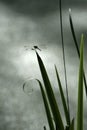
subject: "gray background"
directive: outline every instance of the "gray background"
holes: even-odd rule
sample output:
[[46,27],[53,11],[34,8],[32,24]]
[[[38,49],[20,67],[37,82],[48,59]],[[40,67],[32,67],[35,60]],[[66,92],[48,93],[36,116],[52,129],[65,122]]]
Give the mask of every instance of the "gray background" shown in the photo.
[[[56,64],[58,68],[61,80],[64,88],[65,93],[65,87],[63,67],[62,52],[60,33],[59,9],[58,0],[0,0],[0,130],[43,130],[44,124],[49,130],[48,126],[44,108],[43,102],[38,84],[32,78],[38,78],[42,80],[41,77],[36,57],[35,53],[31,49],[33,45],[37,45],[43,50],[39,53],[43,60],[47,69],[59,106],[64,122],[65,122],[64,114],[62,108],[60,97],[57,84],[55,72],[54,68],[54,64]],[[87,39],[87,4],[86,0],[74,0],[76,1],[71,0],[67,0],[64,2],[62,2],[63,6],[63,19],[64,37],[65,49],[66,61],[67,73],[69,93],[70,103],[71,117],[76,117],[76,110],[77,94],[78,72],[79,61],[72,37],[70,28],[68,15],[69,15],[68,9],[71,8],[72,10],[72,15],[75,29],[78,42],[79,45],[80,41],[80,37],[83,32],[85,36],[84,54],[85,52],[84,59],[84,67],[86,72],[87,68],[87,51],[86,53],[87,45],[86,43]],[[85,130],[87,129],[87,101],[84,95],[84,126]],[[23,92],[22,86],[25,81],[27,81],[26,92]],[[28,50],[25,49],[24,46],[28,46]],[[32,79],[29,81],[27,80]]]

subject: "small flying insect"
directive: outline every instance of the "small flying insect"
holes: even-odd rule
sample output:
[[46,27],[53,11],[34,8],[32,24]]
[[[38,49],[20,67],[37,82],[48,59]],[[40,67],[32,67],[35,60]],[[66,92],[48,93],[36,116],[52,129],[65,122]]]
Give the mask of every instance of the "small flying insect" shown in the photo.
[[37,46],[33,46],[32,50],[37,50],[41,51],[41,49]]
[[[37,45],[34,45],[31,49],[31,50],[38,51],[36,50],[42,51]],[[24,45],[24,49],[27,51],[29,51],[30,50],[30,46]],[[45,48],[45,45],[42,45],[43,48]]]

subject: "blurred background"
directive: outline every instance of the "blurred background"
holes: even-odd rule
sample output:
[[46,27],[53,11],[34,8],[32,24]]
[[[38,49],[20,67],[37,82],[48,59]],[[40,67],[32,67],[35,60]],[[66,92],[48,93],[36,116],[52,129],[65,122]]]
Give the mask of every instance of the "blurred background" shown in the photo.
[[[38,78],[42,80],[35,53],[33,50],[31,50],[34,45],[37,45],[42,51],[38,51],[43,60],[48,72],[59,105],[64,122],[65,122],[64,114],[62,108],[60,96],[58,89],[56,77],[54,68],[54,64],[56,64],[59,72],[63,87],[65,93],[65,86],[63,64],[62,51],[60,30],[59,7],[59,0],[0,0],[0,130],[43,130],[43,126],[45,125],[49,130],[46,117],[42,98],[39,87],[34,78]],[[87,43],[86,45],[87,37],[87,0],[65,0],[67,1],[62,1],[63,15],[64,42],[65,48],[66,65],[67,73],[68,84],[70,104],[71,117],[76,117],[77,90],[78,78],[78,72],[79,60],[71,33],[69,22],[69,8],[73,9],[72,10],[72,16],[76,34],[78,45],[80,44],[80,38],[82,33],[84,33],[85,40],[84,51],[84,68],[87,73]],[[87,103],[84,92],[84,126],[85,130],[87,129]],[[23,83],[27,81],[25,93],[23,90]],[[66,97],[66,92],[65,95]]]

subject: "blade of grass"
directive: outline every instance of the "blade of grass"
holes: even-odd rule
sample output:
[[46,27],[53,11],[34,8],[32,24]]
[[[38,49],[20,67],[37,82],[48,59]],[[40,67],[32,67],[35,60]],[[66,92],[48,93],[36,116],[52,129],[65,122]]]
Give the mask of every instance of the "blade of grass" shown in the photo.
[[59,7],[60,17],[60,21],[61,33],[62,47],[63,53],[63,57],[64,67],[65,81],[66,89],[67,103],[69,114],[70,115],[69,103],[69,99],[68,92],[67,80],[66,67],[65,54],[64,43],[63,32],[63,28],[62,15],[62,4],[61,0],[59,0]]
[[61,88],[63,88],[61,84],[61,83],[57,69],[56,65],[55,68],[55,69],[58,83],[61,96],[63,107],[64,111],[67,124],[68,125],[70,125],[70,120],[69,111],[68,111],[66,102],[65,97],[63,91],[63,89]]
[[48,76],[44,65],[42,60],[36,51],[37,58],[39,65],[41,73],[44,83],[46,91],[50,105],[53,115],[55,122],[58,128],[58,129],[63,130],[64,130],[64,126],[62,120],[59,110],[56,100],[54,94],[50,81]]
[[71,9],[69,9],[69,18],[70,26],[72,34],[74,41],[77,51],[79,57],[80,57],[80,53],[77,41],[74,29],[72,18],[71,13]]
[[83,35],[81,36],[81,40],[80,53],[80,61],[79,74],[78,88],[78,100],[77,113],[77,130],[83,130],[83,46],[84,42]]
[[74,130],[74,119],[73,119],[70,126],[69,130]]
[[66,125],[65,130],[69,130],[69,126],[67,126]]
[[[74,41],[75,45],[78,55],[79,59],[80,57],[80,53],[77,41],[74,29],[72,18],[71,13],[71,9],[69,9],[69,18],[70,26],[72,34]],[[83,75],[85,88],[86,96],[87,98],[87,83],[85,73],[83,69]]]
[[47,99],[46,95],[43,88],[42,83],[38,80],[37,80],[39,84],[41,92],[42,95],[45,108],[48,121],[48,122],[50,129],[51,130],[55,130],[53,122],[51,115],[51,113]]

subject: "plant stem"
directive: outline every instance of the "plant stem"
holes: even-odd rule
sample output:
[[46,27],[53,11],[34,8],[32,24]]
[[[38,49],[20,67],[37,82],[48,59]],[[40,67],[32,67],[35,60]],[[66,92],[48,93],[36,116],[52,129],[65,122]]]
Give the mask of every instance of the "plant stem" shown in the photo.
[[64,44],[63,33],[63,29],[62,16],[62,7],[61,0],[59,0],[59,4],[60,12],[60,19],[61,33],[61,38],[62,42],[63,56],[64,68],[65,78],[66,90],[67,100],[67,104],[69,113],[69,117],[70,115],[69,102],[68,90],[67,83],[67,79],[66,68],[65,55]]

